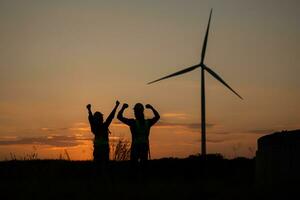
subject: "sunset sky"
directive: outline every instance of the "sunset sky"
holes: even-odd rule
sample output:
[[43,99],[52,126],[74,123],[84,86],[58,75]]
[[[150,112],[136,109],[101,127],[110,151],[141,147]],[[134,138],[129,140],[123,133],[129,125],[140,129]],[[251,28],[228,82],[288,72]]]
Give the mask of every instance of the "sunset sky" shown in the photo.
[[[137,0],[80,0],[49,1],[45,0],[0,0],[0,160],[11,159],[10,152],[20,158],[37,151],[39,158],[57,158],[67,150],[72,160],[92,158],[92,137],[87,118],[86,104],[91,103],[94,111],[101,111],[106,118],[117,100],[128,103],[130,107],[125,113],[128,117],[132,116],[134,103],[152,104],[161,114],[161,121],[153,127],[150,138],[152,158],[171,157],[183,157],[200,152],[200,70],[196,70],[188,74],[151,85],[146,83],[173,72],[198,63],[210,9],[214,8],[205,63],[222,76],[245,100],[240,99],[208,74],[206,74],[207,136],[207,153],[220,153],[229,158],[239,156],[253,157],[256,150],[256,140],[263,135],[278,131],[300,128],[300,21],[300,1],[296,0]],[[115,118],[111,128],[111,142],[121,138],[130,139],[130,130]],[[147,111],[146,116],[152,117],[151,113]]]

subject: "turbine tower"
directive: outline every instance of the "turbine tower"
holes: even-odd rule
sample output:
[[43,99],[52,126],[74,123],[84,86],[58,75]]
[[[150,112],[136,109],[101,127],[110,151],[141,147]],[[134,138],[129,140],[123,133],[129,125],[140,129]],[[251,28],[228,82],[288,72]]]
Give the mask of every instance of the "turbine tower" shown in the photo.
[[200,63],[196,65],[189,67],[174,73],[158,79],[154,81],[147,83],[150,84],[169,78],[176,76],[195,70],[195,69],[200,67],[201,69],[201,152],[202,156],[206,157],[206,120],[205,99],[205,71],[206,71],[228,88],[230,90],[241,99],[243,99],[240,95],[231,88],[219,75],[210,68],[204,64],[206,50],[211,19],[212,14],[212,10],[211,8],[209,19],[203,44]]

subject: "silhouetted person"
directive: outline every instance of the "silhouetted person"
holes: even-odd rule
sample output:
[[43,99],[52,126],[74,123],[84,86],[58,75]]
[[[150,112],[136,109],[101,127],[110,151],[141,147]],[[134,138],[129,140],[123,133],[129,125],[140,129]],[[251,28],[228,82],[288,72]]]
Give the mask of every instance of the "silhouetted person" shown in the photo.
[[140,161],[142,166],[148,160],[149,146],[149,140],[150,128],[159,120],[160,116],[159,114],[151,105],[147,104],[146,107],[147,109],[151,109],[154,114],[154,118],[150,119],[145,119],[144,114],[144,108],[143,104],[139,103],[137,103],[134,107],[134,111],[135,119],[130,119],[123,117],[123,113],[126,108],[128,108],[128,104],[123,104],[123,105],[117,116],[118,119],[130,127],[132,137],[131,152],[130,158],[135,167],[138,163]]
[[91,103],[86,106],[88,110],[89,115],[88,117],[92,133],[94,134],[94,149],[93,153],[94,161],[100,162],[103,163],[107,163],[109,160],[109,136],[108,138],[109,132],[109,126],[111,123],[115,115],[117,108],[120,104],[119,101],[116,101],[116,104],[114,108],[110,114],[107,118],[105,122],[104,122],[103,118],[103,114],[99,112],[98,111],[93,114],[91,110]]

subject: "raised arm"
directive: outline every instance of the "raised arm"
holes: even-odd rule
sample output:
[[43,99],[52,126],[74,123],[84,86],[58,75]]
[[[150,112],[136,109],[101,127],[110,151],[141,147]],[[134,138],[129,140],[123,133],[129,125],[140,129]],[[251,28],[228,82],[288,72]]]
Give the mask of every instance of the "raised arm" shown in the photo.
[[125,123],[125,124],[130,126],[131,122],[131,119],[126,118],[123,116],[124,110],[128,108],[128,104],[124,103],[122,107],[117,116],[117,117],[121,122]]
[[113,109],[110,114],[107,118],[105,122],[105,123],[108,127],[111,123],[115,115],[117,109],[120,103],[119,101],[116,101],[115,107]]
[[93,116],[91,109],[91,104],[88,104],[86,107],[88,111],[89,117],[88,115],[89,119],[90,120]]
[[150,125],[151,126],[155,124],[160,118],[160,116],[156,109],[154,109],[152,105],[148,104],[145,106],[147,109],[153,110],[152,111],[154,115],[155,116],[151,119],[149,119]]
[[92,133],[93,131],[94,125],[93,118],[93,114],[91,110],[91,104],[88,104],[86,107],[88,111],[88,118],[90,125]]

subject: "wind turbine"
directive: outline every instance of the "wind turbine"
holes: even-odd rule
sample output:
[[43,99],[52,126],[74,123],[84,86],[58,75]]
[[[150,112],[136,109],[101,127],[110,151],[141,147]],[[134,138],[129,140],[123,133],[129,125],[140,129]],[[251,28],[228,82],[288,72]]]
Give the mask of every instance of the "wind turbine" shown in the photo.
[[169,78],[183,74],[194,70],[197,68],[201,68],[201,150],[202,156],[206,157],[206,120],[205,99],[205,71],[206,71],[228,88],[230,90],[241,99],[243,99],[240,95],[231,88],[219,75],[210,68],[204,64],[205,55],[206,51],[208,36],[209,32],[212,13],[212,9],[211,8],[209,19],[202,49],[201,58],[200,63],[196,65],[189,67],[174,73],[158,79],[154,81],[147,83],[150,84]]

